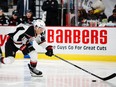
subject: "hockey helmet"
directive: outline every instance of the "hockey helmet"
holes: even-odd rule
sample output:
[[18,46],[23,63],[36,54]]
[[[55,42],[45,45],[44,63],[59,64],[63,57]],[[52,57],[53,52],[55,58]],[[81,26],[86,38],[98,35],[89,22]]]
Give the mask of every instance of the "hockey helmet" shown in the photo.
[[14,10],[12,13],[12,15],[18,16],[18,14],[17,10]]
[[34,27],[37,27],[45,29],[45,24],[43,20],[38,19],[33,22]]

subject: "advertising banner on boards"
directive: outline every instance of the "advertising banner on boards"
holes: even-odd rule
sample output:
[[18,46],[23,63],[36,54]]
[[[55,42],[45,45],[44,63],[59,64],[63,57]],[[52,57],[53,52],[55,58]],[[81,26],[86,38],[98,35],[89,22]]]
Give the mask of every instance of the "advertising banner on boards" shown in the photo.
[[[46,32],[46,40],[47,44],[53,45],[54,49],[54,53],[61,54],[87,54],[94,55],[116,55],[116,45],[115,47],[116,41],[115,36],[116,32],[116,28],[114,27],[47,27]],[[7,33],[15,31],[15,27],[0,27],[0,45],[4,52],[4,45],[7,39]],[[43,52],[46,50],[36,44],[34,41],[33,44],[37,51]]]

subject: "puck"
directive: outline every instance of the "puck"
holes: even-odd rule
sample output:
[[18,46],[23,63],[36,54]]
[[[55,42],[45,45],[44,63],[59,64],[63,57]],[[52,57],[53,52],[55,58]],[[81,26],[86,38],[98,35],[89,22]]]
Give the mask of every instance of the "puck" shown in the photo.
[[96,80],[92,80],[92,82],[96,82]]

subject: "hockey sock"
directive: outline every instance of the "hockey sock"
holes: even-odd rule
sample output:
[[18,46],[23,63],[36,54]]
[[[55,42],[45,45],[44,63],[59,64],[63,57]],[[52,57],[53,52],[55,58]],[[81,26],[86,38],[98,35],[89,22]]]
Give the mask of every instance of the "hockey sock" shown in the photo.
[[37,62],[34,62],[30,61],[30,65],[34,68],[37,66]]

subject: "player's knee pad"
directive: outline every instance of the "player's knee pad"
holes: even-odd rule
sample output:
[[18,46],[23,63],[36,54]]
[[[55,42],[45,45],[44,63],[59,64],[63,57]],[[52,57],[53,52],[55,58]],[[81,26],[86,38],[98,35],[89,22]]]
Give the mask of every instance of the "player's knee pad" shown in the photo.
[[5,58],[4,59],[4,63],[6,64],[10,64],[14,62],[14,57],[10,56]]
[[36,51],[32,51],[29,53],[30,59],[32,62],[37,62],[37,58],[38,56]]

